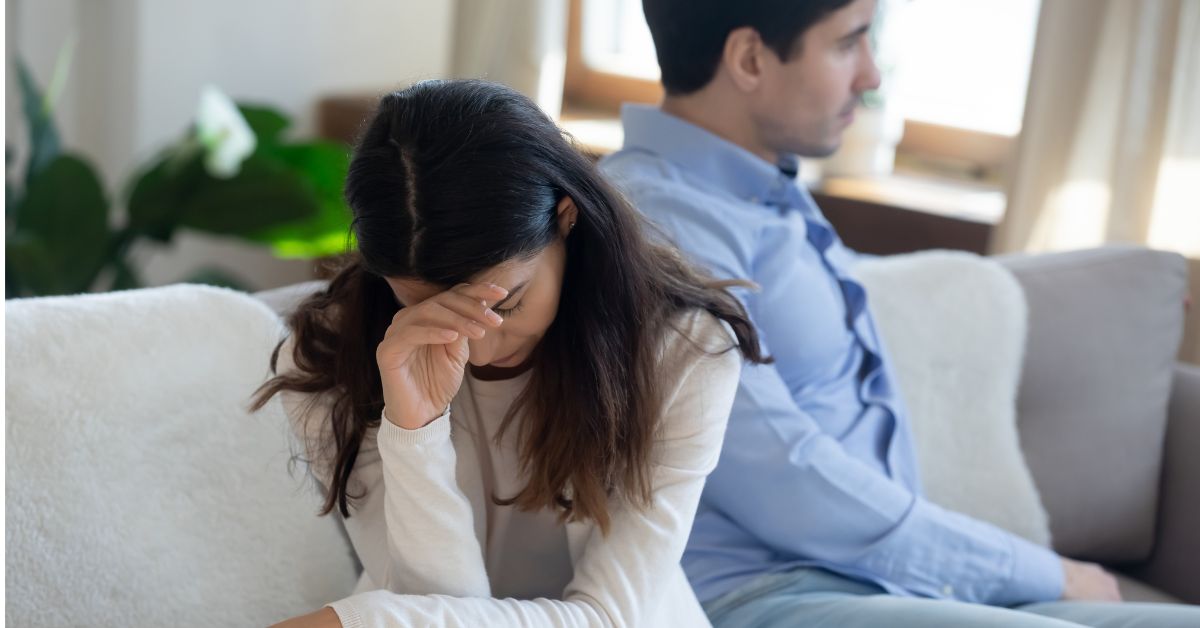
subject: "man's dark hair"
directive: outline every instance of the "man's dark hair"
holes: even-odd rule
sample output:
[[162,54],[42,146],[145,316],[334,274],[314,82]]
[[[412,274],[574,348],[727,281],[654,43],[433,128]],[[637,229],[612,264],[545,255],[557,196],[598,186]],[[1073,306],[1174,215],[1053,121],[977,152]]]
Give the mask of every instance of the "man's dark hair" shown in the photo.
[[766,45],[784,62],[799,49],[802,34],[829,14],[849,4],[853,0],[643,0],[643,9],[655,46],[664,88],[669,95],[681,95],[695,92],[709,83],[715,75],[729,33],[738,28],[748,26],[757,31]]

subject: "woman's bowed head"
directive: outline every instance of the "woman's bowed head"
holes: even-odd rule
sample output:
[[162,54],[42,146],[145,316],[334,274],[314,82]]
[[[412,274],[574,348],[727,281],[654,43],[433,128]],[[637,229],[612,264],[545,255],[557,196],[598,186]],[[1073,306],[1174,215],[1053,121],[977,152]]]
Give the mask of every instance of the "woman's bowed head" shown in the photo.
[[[423,82],[384,96],[355,149],[344,188],[359,249],[348,257],[326,288],[304,300],[287,319],[291,334],[272,355],[273,369],[285,357],[290,365],[256,391],[255,409],[277,393],[300,393],[326,404],[313,431],[305,427],[308,457],[326,493],[322,513],[359,514],[354,504],[370,498],[368,471],[355,467],[361,456],[376,456],[377,429],[380,452],[399,443],[450,433],[459,458],[475,456],[487,482],[518,482],[484,499],[528,513],[547,511],[559,522],[587,522],[608,537],[619,503],[640,514],[658,494],[664,420],[704,439],[691,445],[684,435],[670,442],[692,467],[669,469],[688,477],[669,484],[683,490],[664,513],[687,524],[623,523],[624,534],[662,550],[661,569],[676,570],[704,476],[715,461],[737,378],[737,361],[700,369],[692,353],[714,359],[735,350],[751,361],[762,362],[757,335],[740,303],[725,289],[738,282],[715,282],[687,263],[675,249],[647,237],[641,216],[604,180],[595,167],[529,99],[501,85],[469,80]],[[494,439],[469,442],[458,421],[472,421],[470,382],[524,381],[496,415]],[[448,509],[463,513],[463,536],[472,542],[471,513],[493,508],[455,490],[453,463],[448,470],[430,469],[427,486],[450,486],[443,509],[431,514],[445,530]],[[684,334],[679,328],[689,312],[704,317],[707,343],[663,343]],[[711,373],[723,383],[693,383],[704,392],[686,392],[695,408],[671,400],[691,371]],[[403,589],[393,575],[410,568],[391,544],[393,567],[375,573],[377,586]],[[421,516],[404,501],[388,502],[386,527]],[[406,469],[394,480],[405,486],[374,484],[387,494],[418,484]],[[419,454],[395,449],[392,465],[402,465]],[[663,373],[664,351],[674,356],[679,372]],[[515,460],[512,474],[490,467],[505,458]],[[486,581],[468,593],[489,597]],[[451,432],[447,413],[453,401],[457,419]],[[412,575],[424,588],[432,576]],[[430,593],[453,587],[432,583]]]

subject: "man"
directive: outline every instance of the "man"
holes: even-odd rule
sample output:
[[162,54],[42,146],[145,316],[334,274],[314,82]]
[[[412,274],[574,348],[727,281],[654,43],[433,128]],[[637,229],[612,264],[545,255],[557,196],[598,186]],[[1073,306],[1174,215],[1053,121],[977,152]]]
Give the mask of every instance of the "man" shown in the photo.
[[723,278],[749,278],[763,288],[743,298],[776,364],[744,369],[719,466],[709,479],[684,559],[684,570],[716,626],[866,625],[1113,625],[1134,620],[1153,625],[1200,625],[1198,609],[1182,606],[1121,604],[1114,578],[1096,565],[1070,560],[989,524],[940,508],[922,497],[908,419],[874,327],[864,291],[848,272],[853,259],[804,188],[796,184],[796,155],[822,157],[836,150],[862,93],[880,84],[867,39],[876,0],[643,0],[667,95],[660,107],[624,107],[625,147],[601,164],[638,207],[663,228],[684,251]]

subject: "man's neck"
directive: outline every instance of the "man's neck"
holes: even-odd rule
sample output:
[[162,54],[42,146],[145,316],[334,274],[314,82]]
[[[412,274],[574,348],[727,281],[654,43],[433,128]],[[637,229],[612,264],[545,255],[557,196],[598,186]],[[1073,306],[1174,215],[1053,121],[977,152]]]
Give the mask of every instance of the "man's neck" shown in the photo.
[[760,140],[749,115],[741,105],[728,98],[724,98],[708,89],[703,89],[698,92],[681,96],[666,96],[660,107],[662,111],[706,130],[747,150],[773,165],[779,160],[779,154],[764,145]]

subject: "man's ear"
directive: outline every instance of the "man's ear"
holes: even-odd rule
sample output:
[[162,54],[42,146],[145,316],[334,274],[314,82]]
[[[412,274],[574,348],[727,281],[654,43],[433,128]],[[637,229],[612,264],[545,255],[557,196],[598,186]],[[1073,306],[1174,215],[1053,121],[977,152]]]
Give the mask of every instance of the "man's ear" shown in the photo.
[[560,235],[565,238],[576,225],[578,218],[578,211],[573,199],[565,195],[556,208],[558,219]]
[[735,29],[728,34],[722,54],[722,69],[733,83],[740,91],[747,92],[755,91],[761,84],[764,66],[762,55],[774,53],[764,44],[759,33],[752,27],[746,26]]

